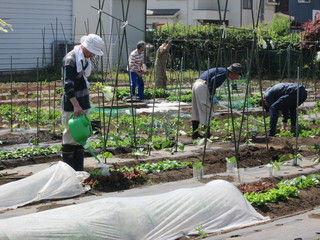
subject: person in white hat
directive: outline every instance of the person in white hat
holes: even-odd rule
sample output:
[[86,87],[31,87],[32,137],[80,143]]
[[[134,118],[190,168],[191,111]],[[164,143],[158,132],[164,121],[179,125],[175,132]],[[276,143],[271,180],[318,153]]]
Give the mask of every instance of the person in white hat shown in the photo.
[[74,47],[74,49],[67,53],[63,60],[62,71],[63,88],[62,103],[62,123],[65,127],[62,139],[62,153],[63,161],[71,166],[77,171],[83,171],[84,153],[83,147],[74,141],[69,130],[68,123],[71,114],[73,113],[75,118],[84,114],[89,115],[90,104],[89,97],[89,83],[87,78],[90,76],[92,67],[90,58],[103,55],[102,49],[104,46],[104,42],[98,35],[92,34],[84,36],[80,39],[81,44]]

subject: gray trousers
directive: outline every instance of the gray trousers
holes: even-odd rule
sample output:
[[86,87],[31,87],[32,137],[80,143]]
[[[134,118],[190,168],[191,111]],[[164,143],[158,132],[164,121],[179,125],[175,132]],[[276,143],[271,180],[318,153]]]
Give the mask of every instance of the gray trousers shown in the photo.
[[199,79],[193,84],[192,91],[192,105],[191,120],[194,121],[198,121],[202,124],[206,126],[210,125],[211,122],[213,109],[212,109],[210,123],[209,120],[210,106],[211,106],[210,101],[210,96],[208,87],[205,80]]

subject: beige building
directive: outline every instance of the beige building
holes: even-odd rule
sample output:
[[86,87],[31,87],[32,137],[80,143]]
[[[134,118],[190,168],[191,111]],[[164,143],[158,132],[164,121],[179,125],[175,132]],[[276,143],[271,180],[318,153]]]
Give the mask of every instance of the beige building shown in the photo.
[[[275,12],[276,0],[223,0],[217,1],[219,0],[148,0],[147,5],[147,27],[151,28],[156,25],[167,24],[171,24],[181,22],[185,25],[201,25],[207,23],[219,24],[220,17],[223,21],[225,17],[225,25],[236,27],[243,26],[250,26],[253,22],[252,11],[254,18],[254,22],[257,23],[259,5],[261,4],[259,18],[259,22],[271,20]],[[228,2],[227,8],[226,6],[226,2]]]

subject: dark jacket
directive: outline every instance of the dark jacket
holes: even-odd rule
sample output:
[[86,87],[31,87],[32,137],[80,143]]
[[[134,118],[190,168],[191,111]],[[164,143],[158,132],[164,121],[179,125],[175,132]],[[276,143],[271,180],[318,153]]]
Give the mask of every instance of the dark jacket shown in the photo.
[[298,102],[298,106],[302,104],[306,100],[307,96],[307,92],[304,87],[304,86],[293,83],[280,83],[268,88],[264,93],[264,98],[267,102],[270,109],[270,133],[274,134],[276,131],[276,126],[279,114],[279,111],[281,111],[283,115],[283,121],[285,124],[290,117],[291,120],[291,125],[295,127],[297,115],[296,108],[297,110],[297,97],[299,96]]
[[[76,63],[75,52],[76,51],[72,50],[64,57],[63,62],[62,68],[63,78],[62,78],[64,86],[62,100],[62,109],[65,111],[74,111],[73,106],[69,99],[75,96],[78,101],[82,109],[86,110],[90,108],[89,94],[89,90],[87,86],[86,82],[83,76],[83,72],[78,73],[77,70]],[[88,66],[82,66],[84,70]]]
[[219,88],[227,78],[228,77],[227,75],[228,71],[227,69],[222,67],[217,67],[219,68],[212,68],[202,73],[199,78],[200,79],[207,81],[207,84],[211,95],[214,94],[215,94],[217,88]]

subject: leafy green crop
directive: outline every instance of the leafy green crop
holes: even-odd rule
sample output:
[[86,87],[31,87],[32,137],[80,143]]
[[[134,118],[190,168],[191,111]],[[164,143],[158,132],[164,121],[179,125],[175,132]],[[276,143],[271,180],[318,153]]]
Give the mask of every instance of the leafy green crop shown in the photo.
[[257,193],[253,192],[249,194],[247,193],[244,194],[245,198],[254,206],[266,205],[271,202],[275,202],[288,200],[290,196],[291,197],[298,196],[298,188],[294,187],[284,186],[282,186],[278,189],[272,189],[267,192],[263,193]]
[[180,96],[180,99],[179,96],[172,96],[167,98],[166,100],[171,101],[179,101],[179,98],[181,102],[191,102],[192,100],[192,94],[188,95],[184,95]]
[[0,160],[11,159],[15,159],[27,157],[43,155],[55,154],[56,153],[61,150],[61,146],[53,146],[51,147],[33,147],[29,149],[19,149],[12,151],[0,151]]
[[122,172],[134,172],[134,169],[137,169],[147,174],[152,173],[157,173],[165,171],[174,170],[184,168],[189,166],[192,165],[192,162],[184,162],[173,160],[165,160],[165,161],[154,163],[147,163],[135,166],[136,167],[129,167],[125,166],[119,169]]
[[41,126],[46,126],[49,124],[51,124],[61,117],[61,112],[56,110],[52,110],[50,111],[42,109],[41,110],[40,108],[38,113],[36,108],[32,108],[25,106],[11,106],[7,104],[5,105],[0,106],[0,118],[1,118],[3,122],[17,121],[25,125],[30,125],[35,123],[38,121]]
[[[154,97],[157,98],[166,98],[170,96],[170,92],[164,89],[154,89],[156,90],[150,89],[145,89],[144,93],[145,99],[153,99]],[[116,94],[117,98],[122,100],[123,99],[128,96],[130,96],[130,89],[126,88],[118,88],[116,92]]]
[[296,187],[299,189],[303,189],[315,186],[319,184],[320,182],[320,175],[314,174],[308,176],[307,177],[303,175],[304,176],[297,177],[293,179],[288,180],[284,180],[279,184],[283,185]]
[[290,197],[294,197],[298,196],[299,189],[303,189],[316,186],[316,185],[320,184],[320,175],[314,174],[307,176],[301,176],[293,179],[287,180],[282,180],[277,184],[278,188],[272,189],[268,191],[263,193],[259,193],[253,192],[244,194],[245,198],[254,206],[266,205],[271,202],[285,201],[289,199]]
[[202,162],[194,162],[193,167],[197,169],[199,169],[203,166]]

